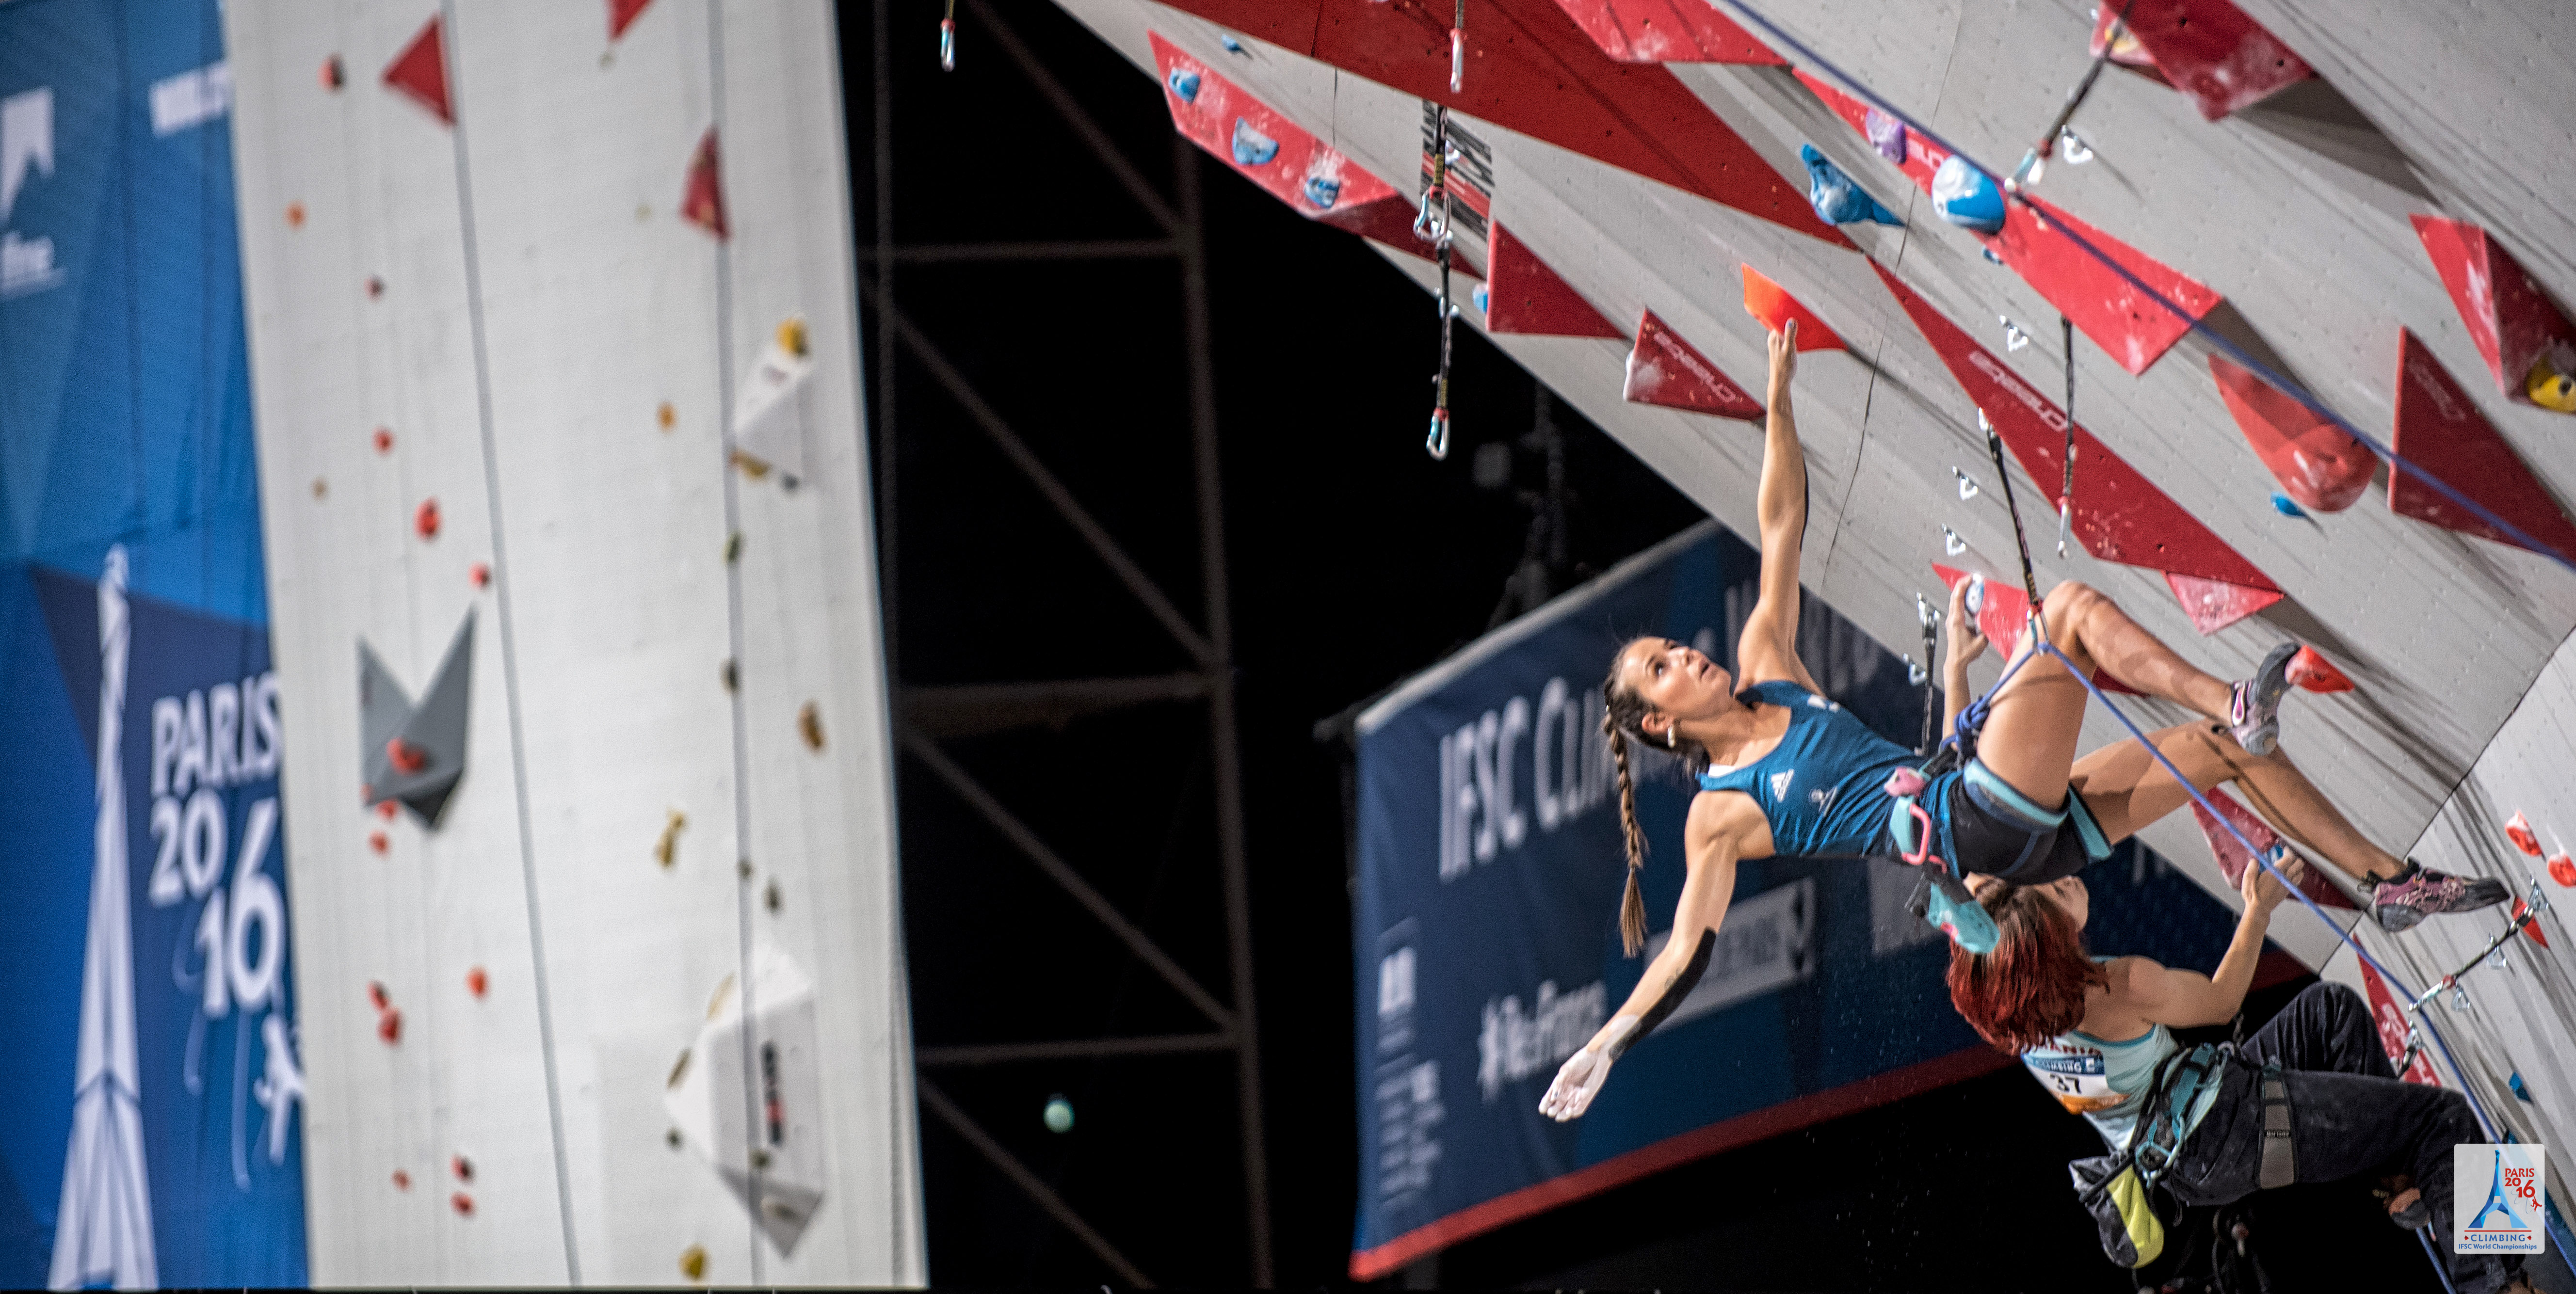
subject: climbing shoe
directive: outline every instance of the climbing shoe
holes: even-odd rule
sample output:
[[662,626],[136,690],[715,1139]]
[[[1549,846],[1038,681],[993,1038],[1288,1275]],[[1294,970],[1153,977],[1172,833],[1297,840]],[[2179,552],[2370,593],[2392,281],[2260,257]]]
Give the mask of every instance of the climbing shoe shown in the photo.
[[2372,913],[2382,928],[2393,933],[2410,929],[2429,915],[2469,911],[2501,903],[2511,896],[2506,882],[2491,878],[2468,878],[2435,871],[2410,860],[2405,869],[2393,877],[2377,882],[2372,891]]
[[2279,700],[2289,688],[2288,665],[2299,649],[2297,642],[2285,642],[2275,647],[2265,658],[2253,676],[2232,686],[2228,719],[2235,739],[2250,755],[2269,756],[2277,748]]
[[1981,955],[1992,952],[1999,942],[1999,933],[1992,919],[1959,879],[1951,875],[1946,866],[1937,861],[1919,868],[1920,878],[1906,906],[1971,954]]

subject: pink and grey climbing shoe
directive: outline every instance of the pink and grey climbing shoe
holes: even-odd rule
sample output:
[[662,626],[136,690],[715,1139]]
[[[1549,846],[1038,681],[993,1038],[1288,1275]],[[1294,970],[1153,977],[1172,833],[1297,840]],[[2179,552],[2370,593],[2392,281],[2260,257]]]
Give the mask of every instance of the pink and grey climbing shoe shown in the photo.
[[2289,688],[2288,665],[2300,648],[2295,641],[2278,644],[2265,658],[2252,677],[2232,685],[2229,717],[2233,737],[2244,750],[2255,756],[2268,756],[2277,748],[2279,701]]
[[2508,885],[2494,878],[2468,878],[2435,871],[2410,860],[2402,872],[2373,886],[2372,913],[2382,928],[2393,933],[2410,929],[2429,915],[2469,911],[2501,903],[2511,896]]

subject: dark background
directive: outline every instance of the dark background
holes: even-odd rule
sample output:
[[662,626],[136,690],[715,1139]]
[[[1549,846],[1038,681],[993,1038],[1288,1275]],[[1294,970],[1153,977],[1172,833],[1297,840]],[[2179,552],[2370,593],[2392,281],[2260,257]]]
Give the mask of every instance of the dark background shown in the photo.
[[[1515,447],[1512,488],[1479,489],[1470,468],[1478,445],[1527,435],[1541,396],[1530,378],[1463,324],[1457,331],[1455,449],[1445,463],[1422,452],[1438,336],[1429,299],[1356,237],[1316,224],[1186,148],[1205,195],[1277,1272],[1283,1288],[1345,1284],[1357,1178],[1341,746],[1315,727],[1483,633],[1524,553],[1542,456]],[[1457,1246],[1406,1279],[1462,1287],[1647,1287],[1731,1290],[2125,1290],[2067,1189],[2063,1164],[2099,1142],[2017,1070],[2008,1070],[1666,1173]],[[1202,618],[1178,264],[1132,260],[904,266],[895,282],[901,307],[1194,622]],[[893,506],[883,522],[897,682],[930,685],[1169,673],[1191,662],[909,355],[896,367]],[[1229,1056],[939,1069],[928,1077],[1160,1284],[1240,1285],[1248,1273]],[[897,770],[914,1025],[920,1046],[1205,1030],[1200,1019],[919,764]],[[1184,703],[949,743],[946,750],[1220,998],[1227,981],[1204,709]],[[1154,237],[1158,230],[972,19],[961,13],[957,71],[938,71],[934,4],[894,4],[895,237],[900,244]],[[922,1119],[930,1272],[941,1285],[1094,1285],[1117,1278],[952,1131]],[[1176,141],[1157,85],[1051,4],[1004,5],[1005,19],[1160,193],[1171,196]],[[2410,1237],[2370,1220],[2357,1188],[2280,1193],[2263,1225],[2268,1260],[2297,1274],[2278,1288],[2435,1289]],[[1571,581],[1693,523],[1700,511],[1566,406],[1554,406],[1566,435]],[[854,211],[863,252],[875,237],[871,6],[843,4],[841,30]],[[1047,1132],[1041,1110],[1058,1093],[1076,1110],[1070,1134]],[[871,417],[884,417],[870,315]]]

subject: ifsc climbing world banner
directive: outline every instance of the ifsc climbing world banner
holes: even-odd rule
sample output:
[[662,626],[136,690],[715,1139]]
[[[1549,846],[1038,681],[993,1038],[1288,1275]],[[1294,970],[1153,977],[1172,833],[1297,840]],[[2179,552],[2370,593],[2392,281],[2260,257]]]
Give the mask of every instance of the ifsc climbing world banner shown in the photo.
[[[1631,992],[1646,963],[1621,955],[1615,921],[1626,866],[1599,688],[1617,646],[1640,633],[1674,637],[1727,662],[1758,592],[1758,553],[1711,522],[1690,530],[1483,640],[1374,705],[1359,721],[1359,849],[1354,941],[1361,1182],[1352,1276],[1370,1280],[1453,1242],[1682,1162],[2004,1066],[1950,1007],[1943,979],[1947,939],[1903,909],[1910,878],[1890,864],[1776,859],[1745,863],[1708,971],[1661,1028],[1625,1056],[1584,1118],[1559,1125],[1535,1110],[1557,1068]],[[2098,898],[2088,936],[2096,947],[2214,965],[2232,931],[2232,914],[2151,855],[2129,849],[2087,873]],[[1800,655],[1828,696],[1909,749],[1919,740],[1924,690],[1909,683],[1907,664],[1812,597],[1802,600]],[[1654,924],[1667,929],[1683,882],[1682,829],[1690,791],[1673,762],[1648,750],[1632,756],[1649,853],[1644,889]]]
[[0,1286],[300,1285],[306,1280],[300,1094],[279,785],[279,683],[270,669],[229,139],[230,92],[217,0],[24,0],[0,5],[0,544],[0,890],[12,927],[0,946],[0,1109]]

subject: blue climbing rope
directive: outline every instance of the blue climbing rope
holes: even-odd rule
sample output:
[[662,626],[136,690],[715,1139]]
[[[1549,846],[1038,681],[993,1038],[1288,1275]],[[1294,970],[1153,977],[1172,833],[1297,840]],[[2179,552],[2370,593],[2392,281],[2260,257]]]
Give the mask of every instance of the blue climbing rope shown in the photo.
[[[2222,353],[2398,468],[2405,469],[2445,497],[2522,546],[2576,574],[2576,558],[2543,543],[2361,429],[2153,287],[2063,222],[2049,221],[2016,186],[2006,196],[2031,208],[2047,228],[2063,237],[2213,344]],[[1967,154],[1783,29],[1745,0],[1724,1],[1778,44],[1793,52],[1802,62],[1831,75],[1864,100],[2003,187],[2000,174]]]

